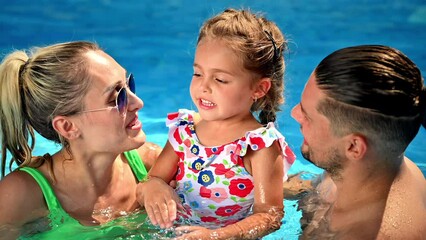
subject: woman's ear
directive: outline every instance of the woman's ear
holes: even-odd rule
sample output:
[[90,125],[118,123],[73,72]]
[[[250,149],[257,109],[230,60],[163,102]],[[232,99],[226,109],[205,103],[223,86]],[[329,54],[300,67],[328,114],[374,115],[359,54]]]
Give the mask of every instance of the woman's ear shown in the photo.
[[69,140],[77,138],[80,136],[80,132],[78,128],[72,119],[68,117],[64,116],[57,116],[53,118],[52,123],[53,128],[63,137]]
[[368,145],[366,140],[364,136],[356,134],[350,134],[347,139],[348,141],[346,147],[346,157],[349,159],[354,160],[358,160],[363,159],[367,151]]
[[263,78],[258,82],[256,83],[254,92],[252,98],[255,99],[259,99],[266,95],[269,90],[271,87],[271,82],[270,78]]

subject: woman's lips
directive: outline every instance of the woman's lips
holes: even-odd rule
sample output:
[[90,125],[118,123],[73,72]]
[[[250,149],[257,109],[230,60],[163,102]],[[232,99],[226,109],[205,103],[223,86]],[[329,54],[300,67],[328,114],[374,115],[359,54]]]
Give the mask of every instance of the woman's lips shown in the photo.
[[126,126],[126,128],[135,129],[141,129],[142,127],[142,123],[139,121],[138,116],[134,116],[136,117]]

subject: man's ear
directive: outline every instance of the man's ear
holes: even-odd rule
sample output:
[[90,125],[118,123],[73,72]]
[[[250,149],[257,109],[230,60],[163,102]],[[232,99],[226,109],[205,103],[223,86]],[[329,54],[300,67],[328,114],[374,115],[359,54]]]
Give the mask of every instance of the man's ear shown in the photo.
[[262,78],[255,86],[255,90],[252,97],[254,99],[259,99],[266,95],[269,90],[271,87],[271,82],[270,78]]
[[357,134],[350,134],[348,137],[347,141],[346,150],[346,157],[349,159],[354,160],[358,160],[363,159],[367,151],[368,145],[368,144],[364,136]]
[[81,135],[79,129],[75,123],[70,117],[62,116],[55,116],[52,121],[52,125],[55,130],[63,137],[69,140],[77,138]]

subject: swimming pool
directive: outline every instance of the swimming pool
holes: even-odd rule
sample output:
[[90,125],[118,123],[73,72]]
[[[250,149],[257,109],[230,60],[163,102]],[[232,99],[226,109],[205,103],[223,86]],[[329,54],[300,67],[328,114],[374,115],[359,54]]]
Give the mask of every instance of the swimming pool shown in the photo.
[[[426,54],[424,42],[426,38],[426,4],[423,0],[399,1],[367,0],[354,1],[344,0],[338,2],[329,0],[283,1],[265,0],[256,2],[240,0],[228,3],[224,1],[168,0],[146,1],[128,0],[125,5],[117,1],[103,0],[26,1],[22,0],[9,1],[1,0],[0,28],[2,35],[0,39],[0,54],[4,55],[13,48],[18,49],[64,41],[79,40],[89,40],[96,41],[124,67],[134,73],[138,88],[137,93],[145,101],[145,106],[139,113],[149,140],[161,145],[165,143],[167,130],[164,124],[165,114],[181,108],[193,108],[188,88],[192,73],[192,59],[199,28],[204,20],[228,7],[246,7],[258,12],[265,12],[266,16],[277,23],[290,41],[290,51],[286,54],[287,70],[285,77],[286,85],[286,102],[278,119],[278,126],[297,155],[298,159],[291,172],[303,170],[317,173],[321,171],[302,159],[298,150],[302,139],[298,125],[290,116],[290,110],[298,101],[305,82],[313,69],[322,58],[334,50],[351,45],[366,44],[381,44],[393,46],[401,50],[415,62],[425,76],[426,64]],[[288,239],[297,239],[298,219],[300,215],[293,206],[296,202],[286,202],[286,216],[281,230],[264,238],[277,239],[284,235]],[[406,153],[421,169],[426,176],[426,130],[422,128]],[[36,153],[53,152],[58,148],[38,137]]]

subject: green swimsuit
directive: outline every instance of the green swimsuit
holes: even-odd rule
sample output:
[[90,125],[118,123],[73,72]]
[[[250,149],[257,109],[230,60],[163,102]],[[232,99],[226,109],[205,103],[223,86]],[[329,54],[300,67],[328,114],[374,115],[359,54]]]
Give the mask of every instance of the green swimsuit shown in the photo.
[[[83,226],[75,219],[65,212],[57,198],[50,184],[40,171],[36,169],[28,167],[24,167],[19,169],[28,173],[37,181],[42,191],[50,213],[48,216],[50,229],[36,234],[31,233],[31,236],[24,237],[23,235],[20,239],[75,239],[76,237],[80,239],[115,239],[119,236],[129,236],[133,230],[138,230],[139,236],[146,218],[146,214],[129,214],[126,219],[121,217],[99,226]],[[135,150],[124,153],[132,170],[139,182],[147,175],[146,169],[137,151]],[[117,239],[123,239],[122,237]]]

